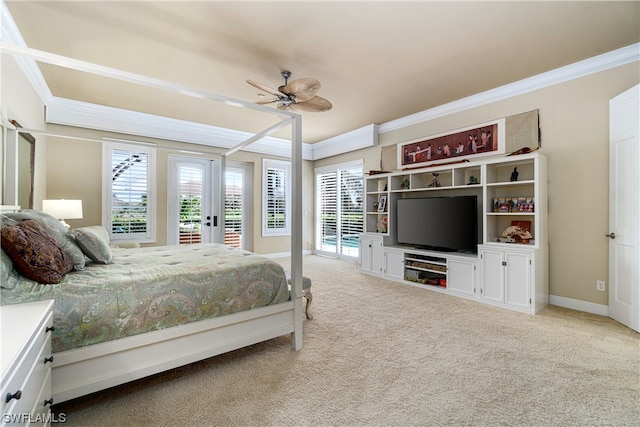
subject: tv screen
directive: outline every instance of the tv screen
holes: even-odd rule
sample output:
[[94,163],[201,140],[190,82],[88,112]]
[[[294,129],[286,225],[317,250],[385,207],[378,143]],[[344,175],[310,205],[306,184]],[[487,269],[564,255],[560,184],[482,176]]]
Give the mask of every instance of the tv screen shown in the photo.
[[442,197],[398,199],[396,206],[397,243],[422,248],[445,251],[477,251],[477,236],[478,232],[477,215],[477,196],[456,196],[452,197]]

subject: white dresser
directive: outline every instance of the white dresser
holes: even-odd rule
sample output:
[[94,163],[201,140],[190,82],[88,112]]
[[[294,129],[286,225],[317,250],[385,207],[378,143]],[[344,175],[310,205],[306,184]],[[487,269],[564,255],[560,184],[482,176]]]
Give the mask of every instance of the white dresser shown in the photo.
[[0,335],[1,349],[0,353],[1,391],[1,414],[0,425],[49,425],[51,421],[50,405],[54,403],[51,399],[51,366],[53,362],[51,351],[52,313],[53,300],[48,300],[0,307]]

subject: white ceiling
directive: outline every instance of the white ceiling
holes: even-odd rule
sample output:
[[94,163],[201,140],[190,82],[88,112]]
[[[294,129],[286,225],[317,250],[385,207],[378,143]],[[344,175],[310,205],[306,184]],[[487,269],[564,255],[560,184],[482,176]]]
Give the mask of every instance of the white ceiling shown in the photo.
[[[380,124],[639,42],[640,38],[640,1],[483,2],[379,1],[200,2],[5,1],[28,47],[249,101],[258,101],[258,91],[244,81],[249,78],[275,88],[281,84],[280,70],[289,69],[293,77],[314,77],[323,82],[319,94],[333,102],[333,110],[323,113],[303,113],[303,142],[314,143],[373,123]],[[207,102],[41,63],[40,68],[53,96],[72,99],[251,132],[261,131],[273,123],[273,118],[248,114],[246,109],[222,109]]]

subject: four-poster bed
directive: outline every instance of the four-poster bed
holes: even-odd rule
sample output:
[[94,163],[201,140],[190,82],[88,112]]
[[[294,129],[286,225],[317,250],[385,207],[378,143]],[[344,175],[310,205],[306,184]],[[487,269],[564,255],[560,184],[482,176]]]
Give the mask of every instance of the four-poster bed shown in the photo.
[[[290,334],[292,348],[299,351],[302,347],[303,292],[302,259],[302,162],[301,117],[297,114],[198,90],[171,83],[76,60],[45,52],[0,42],[0,51],[5,54],[55,65],[197,98],[219,102],[235,107],[247,108],[278,116],[280,121],[236,146],[228,149],[221,157],[223,171],[228,156],[286,126],[291,126],[292,195],[291,218],[291,264],[289,297],[283,302],[206,319],[63,351],[54,354],[51,384],[54,402],[57,403],[236,349],[280,336]],[[17,133],[21,131],[48,135],[47,131],[10,128],[10,132]],[[220,219],[220,226],[224,228],[224,213]],[[6,144],[13,144],[5,136]],[[66,137],[58,133],[56,137]]]

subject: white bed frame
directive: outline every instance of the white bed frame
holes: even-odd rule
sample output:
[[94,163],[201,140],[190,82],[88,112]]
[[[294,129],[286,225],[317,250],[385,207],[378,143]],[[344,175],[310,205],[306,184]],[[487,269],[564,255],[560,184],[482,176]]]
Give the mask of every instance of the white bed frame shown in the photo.
[[[16,45],[0,42],[0,51],[32,61],[44,62],[77,70],[195,97],[260,111],[279,116],[281,121],[227,151],[222,157],[222,167],[224,171],[227,156],[271,134],[284,126],[291,126],[292,194],[291,275],[291,300],[283,303],[174,327],[54,354],[51,383],[54,402],[58,403],[210,357],[280,336],[291,334],[291,347],[297,351],[302,350],[302,325],[304,314],[302,303],[304,292],[302,288],[302,162],[301,119],[300,115],[174,84]],[[51,135],[47,132],[30,129],[11,129],[16,132]],[[224,227],[224,215],[220,223]]]

